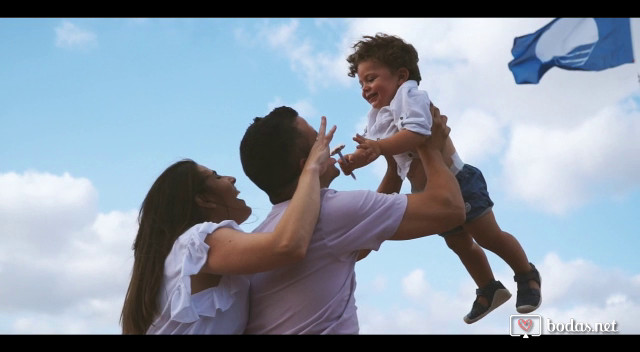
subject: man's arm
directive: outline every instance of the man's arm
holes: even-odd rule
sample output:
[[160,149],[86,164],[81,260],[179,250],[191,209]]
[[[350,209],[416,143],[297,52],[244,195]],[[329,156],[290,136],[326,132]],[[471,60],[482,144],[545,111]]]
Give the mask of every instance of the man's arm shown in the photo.
[[433,120],[432,135],[421,145],[417,149],[427,176],[427,182],[423,192],[407,195],[407,206],[402,220],[391,240],[406,240],[444,232],[464,223],[465,219],[465,210],[458,182],[445,163],[442,154],[450,129],[446,124],[447,117],[440,114],[438,109],[431,105]]
[[[403,181],[400,177],[397,172],[397,164],[393,156],[389,155],[384,155],[387,162],[387,170],[380,185],[376,192],[389,194],[394,193],[398,193],[400,192]],[[370,254],[371,250],[360,250],[358,255],[357,262],[365,258]]]
[[376,192],[388,194],[395,193],[399,193],[401,189],[403,181],[402,178],[398,175],[397,168],[397,164],[395,160],[392,155],[384,155],[387,162],[387,169],[385,174]]

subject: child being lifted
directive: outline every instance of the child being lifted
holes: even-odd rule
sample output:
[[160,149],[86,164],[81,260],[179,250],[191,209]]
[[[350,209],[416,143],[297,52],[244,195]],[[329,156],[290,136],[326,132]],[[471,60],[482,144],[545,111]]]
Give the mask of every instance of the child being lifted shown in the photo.
[[[347,57],[350,78],[357,76],[362,89],[362,96],[372,107],[368,114],[367,126],[363,135],[356,135],[353,140],[359,143],[354,153],[348,154],[339,163],[344,173],[348,175],[355,169],[368,165],[382,155],[387,159],[388,169],[377,191],[387,193],[399,192],[405,177],[409,179],[412,193],[420,192],[425,188],[426,176],[415,148],[423,138],[431,134],[432,119],[429,108],[431,103],[426,91],[418,89],[421,78],[418,66],[418,54],[414,47],[398,37],[379,33],[374,36],[365,36],[353,46],[354,52]],[[483,248],[497,254],[512,268],[517,288],[516,308],[519,313],[530,313],[539,307],[541,302],[541,283],[539,271],[528,259],[520,244],[514,236],[501,230],[492,211],[493,202],[489,196],[485,180],[480,170],[463,162],[457,153],[453,143],[449,137],[443,151],[443,156],[460,185],[466,208],[466,222],[458,227],[442,234],[447,244],[458,256],[478,287],[471,310],[463,319],[468,324],[474,323],[508,300],[512,295],[500,282],[495,280]]]

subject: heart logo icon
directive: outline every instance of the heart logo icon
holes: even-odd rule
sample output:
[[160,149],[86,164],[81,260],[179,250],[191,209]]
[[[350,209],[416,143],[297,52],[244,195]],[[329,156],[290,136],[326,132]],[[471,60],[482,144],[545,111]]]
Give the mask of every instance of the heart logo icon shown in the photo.
[[523,330],[528,332],[533,327],[533,323],[531,319],[526,319],[528,320],[523,319],[519,319],[518,322],[518,324]]

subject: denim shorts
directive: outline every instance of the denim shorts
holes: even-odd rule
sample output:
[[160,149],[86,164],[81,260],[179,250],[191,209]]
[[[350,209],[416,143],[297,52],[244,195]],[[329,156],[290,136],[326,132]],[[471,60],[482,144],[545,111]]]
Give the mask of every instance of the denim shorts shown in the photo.
[[[494,204],[489,196],[486,182],[480,170],[470,164],[465,164],[462,169],[456,175],[461,191],[463,199],[465,203],[466,217],[466,223],[467,223],[489,212]],[[461,225],[457,227],[439,235],[444,236],[459,232],[463,229]]]

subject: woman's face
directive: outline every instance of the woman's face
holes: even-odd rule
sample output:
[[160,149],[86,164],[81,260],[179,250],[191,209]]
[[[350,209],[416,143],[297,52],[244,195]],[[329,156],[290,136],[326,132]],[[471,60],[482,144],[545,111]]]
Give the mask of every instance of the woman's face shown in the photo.
[[239,224],[243,222],[248,218],[252,211],[246,204],[244,200],[237,197],[240,192],[236,189],[235,185],[236,179],[231,176],[224,176],[218,175],[216,171],[211,170],[199,164],[199,170],[205,175],[204,184],[204,190],[203,194],[207,201],[215,204],[220,214],[229,220],[233,220]]

